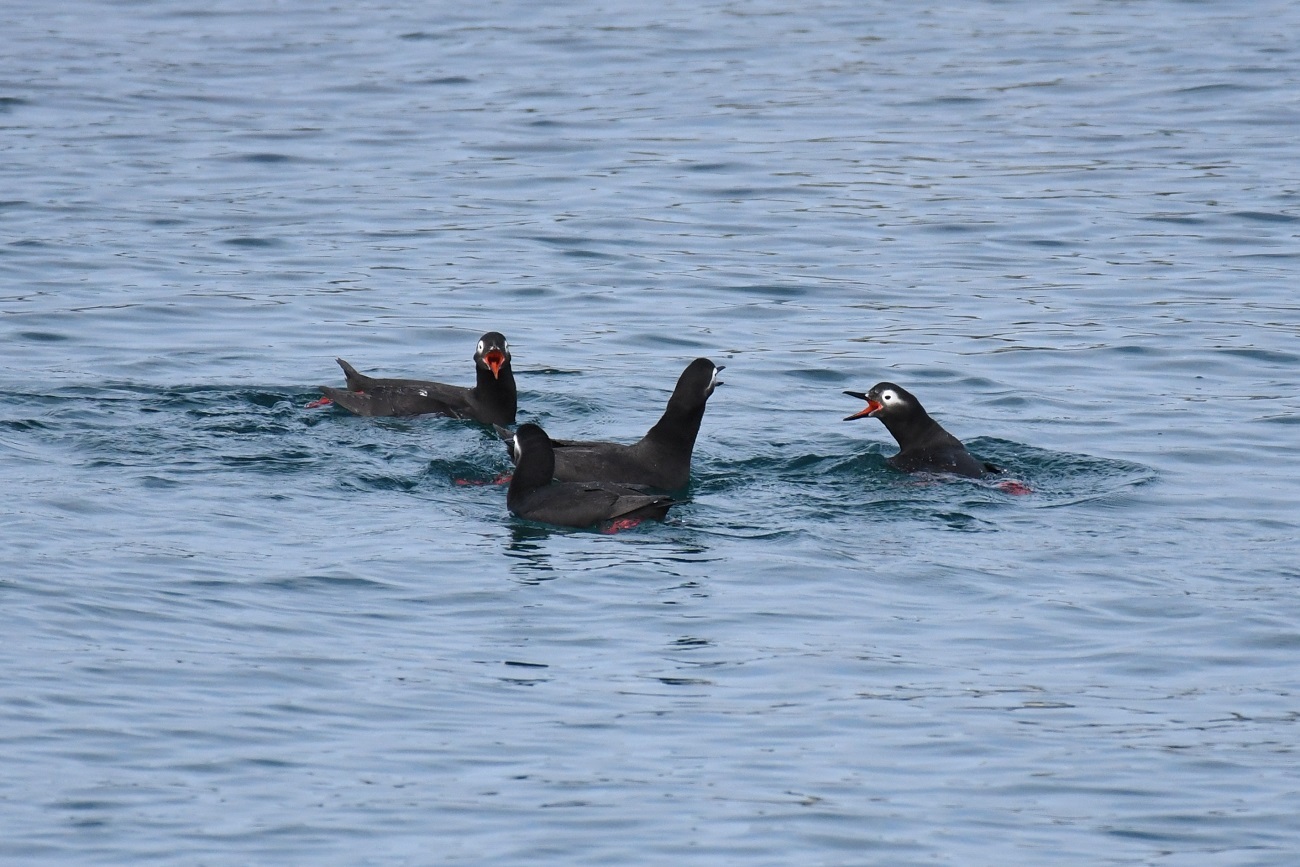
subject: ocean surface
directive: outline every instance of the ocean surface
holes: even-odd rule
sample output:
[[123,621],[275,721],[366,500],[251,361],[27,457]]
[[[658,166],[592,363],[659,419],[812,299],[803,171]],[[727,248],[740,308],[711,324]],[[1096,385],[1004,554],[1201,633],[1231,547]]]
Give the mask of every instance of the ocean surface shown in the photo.
[[[0,864],[26,865],[257,864],[1294,865],[1300,849],[1300,3],[1290,2],[884,2],[444,3],[71,0],[0,7]],[[508,335],[521,392],[521,415],[561,438],[637,439],[657,418],[680,371],[698,355],[727,367],[705,417],[686,500],[666,520],[616,532],[555,530],[511,518],[505,507],[506,451],[489,429],[446,418],[366,419],[307,404],[342,379],[336,356],[369,373],[471,383],[474,343],[488,329]],[[949,430],[1028,489],[896,473],[884,462],[896,447],[878,420],[842,421],[880,379],[908,387]]]

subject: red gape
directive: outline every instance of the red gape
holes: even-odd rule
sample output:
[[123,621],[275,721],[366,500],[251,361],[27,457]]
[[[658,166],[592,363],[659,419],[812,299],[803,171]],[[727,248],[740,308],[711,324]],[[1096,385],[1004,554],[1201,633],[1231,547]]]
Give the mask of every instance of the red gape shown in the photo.
[[499,379],[499,374],[501,367],[506,363],[506,354],[497,350],[491,350],[483,356],[483,360],[488,366],[495,378]]

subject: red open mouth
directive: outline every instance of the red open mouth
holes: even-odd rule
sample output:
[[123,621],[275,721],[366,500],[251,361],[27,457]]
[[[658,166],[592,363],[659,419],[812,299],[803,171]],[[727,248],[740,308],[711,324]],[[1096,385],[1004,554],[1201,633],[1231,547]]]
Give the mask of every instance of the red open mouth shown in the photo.
[[884,407],[880,402],[868,398],[867,407],[856,413],[848,416],[843,420],[852,420],[865,417],[869,417]]
[[495,378],[499,378],[499,374],[500,368],[506,363],[506,357],[505,353],[499,350],[493,349],[484,354],[483,359],[493,374]]

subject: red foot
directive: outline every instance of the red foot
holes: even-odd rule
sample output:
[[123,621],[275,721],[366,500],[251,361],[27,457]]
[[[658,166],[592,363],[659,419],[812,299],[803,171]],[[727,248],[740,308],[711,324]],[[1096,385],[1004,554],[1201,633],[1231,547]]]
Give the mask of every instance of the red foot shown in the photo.
[[509,484],[512,479],[512,474],[502,473],[491,483],[498,485]]
[[623,530],[634,528],[641,523],[641,519],[617,519],[611,522],[608,527],[601,531],[606,534],[613,534]]
[[1017,496],[1022,495],[1027,495],[1033,493],[1032,489],[1027,485],[1018,481],[1007,480],[997,483],[996,487],[1006,493]]
[[333,401],[327,397],[323,397],[307,404],[305,408],[318,408],[328,406],[333,404]]

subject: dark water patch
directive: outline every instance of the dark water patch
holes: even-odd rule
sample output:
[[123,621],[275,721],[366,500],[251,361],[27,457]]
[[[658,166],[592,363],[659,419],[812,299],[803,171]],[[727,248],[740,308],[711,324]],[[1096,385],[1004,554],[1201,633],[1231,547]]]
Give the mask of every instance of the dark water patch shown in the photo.
[[[631,346],[645,347],[661,354],[668,348],[678,348],[684,350],[683,357],[693,353],[704,353],[712,348],[709,343],[694,337],[663,331],[635,332],[623,336],[623,340]],[[638,386],[656,385],[668,390],[664,396],[665,401],[686,363],[676,367],[656,362],[652,370],[642,370],[638,380]],[[716,363],[722,363],[726,355],[712,355]]]
[[707,162],[705,163],[693,163],[683,166],[687,171],[705,173],[725,172],[736,170],[747,170],[751,167],[739,163],[725,162]]
[[789,372],[793,378],[819,384],[842,383],[845,378],[845,373],[841,370],[826,368],[800,368]]
[[1248,211],[1234,211],[1230,215],[1253,222],[1286,224],[1300,221],[1300,216],[1289,214],[1274,212]]
[[75,811],[112,809],[121,806],[121,802],[102,800],[67,800],[49,804],[48,806],[53,809]]
[[1226,94],[1256,92],[1261,88],[1255,85],[1248,85],[1240,83],[1221,82],[1219,83],[1207,84],[1175,89],[1170,92],[1176,94],[1213,95],[1217,96]]
[[700,193],[706,197],[715,198],[733,202],[751,201],[767,196],[779,196],[786,192],[785,188],[781,187],[727,186],[729,187],[713,187],[701,189]]
[[1216,350],[1218,353],[1250,360],[1264,362],[1271,365],[1284,366],[1293,369],[1300,363],[1300,355],[1281,351],[1253,348],[1246,349],[1229,348]]
[[[324,92],[336,94],[369,96],[395,94],[402,92],[401,83],[393,83],[377,81],[364,81],[324,88]],[[397,135],[391,132],[386,136],[366,140],[371,147],[385,147],[394,145],[401,138]]]
[[1145,357],[1163,357],[1168,354],[1168,348],[1161,346],[1155,346],[1143,344],[1114,343],[1106,347],[1106,351],[1122,355]]
[[[533,367],[531,368],[522,368],[515,366],[517,374],[524,372],[541,376],[555,376],[574,377],[587,375],[590,371],[580,368]],[[520,390],[520,398],[522,403],[524,395],[531,393]]]
[[540,243],[569,248],[588,243],[590,239],[583,236],[569,235],[546,235],[532,234],[534,235],[521,236],[528,240],[535,241]]
[[983,232],[987,230],[987,225],[982,223],[933,222],[926,220],[922,220],[917,223],[919,229],[935,233],[956,235],[977,232]]
[[1280,252],[1258,251],[1257,252],[1230,254],[1233,259],[1242,261],[1281,262],[1289,263],[1294,261],[1300,259],[1300,251],[1294,252]]
[[806,296],[808,292],[807,287],[792,285],[768,284],[755,284],[751,283],[732,286],[731,290],[739,294],[779,299],[793,299]]
[[987,102],[989,98],[983,97],[956,95],[949,95],[919,100],[907,101],[902,101],[896,104],[902,108],[922,107],[953,107],[971,105]]
[[0,427],[20,432],[29,432],[47,430],[50,426],[43,422],[37,419],[7,419],[5,420],[0,420]]
[[621,256],[589,250],[577,249],[564,250],[561,255],[578,258],[587,259],[598,259],[613,260],[621,258]]
[[19,97],[0,97],[0,113],[10,113],[17,108],[24,107],[31,104],[29,100]]
[[[951,383],[948,387],[962,390],[988,392],[1002,387],[1000,383],[985,377],[967,375],[952,367],[946,366],[933,367],[929,366],[924,366],[908,370],[908,378],[912,377],[929,382],[942,383]],[[888,375],[884,377],[885,381],[889,379]]]
[[391,586],[382,581],[350,574],[310,574],[268,580],[263,583],[265,587],[296,592],[310,592],[341,590],[392,590]]
[[981,406],[1008,409],[1019,409],[1038,405],[1037,401],[1020,394],[1012,393],[985,398],[981,402]]
[[654,679],[663,684],[669,686],[710,686],[714,685],[714,681],[700,678],[660,676]]
[[524,100],[540,99],[541,100],[561,98],[566,97],[571,95],[568,91],[556,88],[524,88],[511,93],[512,97],[517,99]]
[[435,86],[454,86],[467,85],[473,83],[473,80],[464,76],[447,76],[443,77],[419,79],[413,82],[420,85]]
[[426,473],[400,474],[396,472],[354,471],[336,473],[335,483],[340,489],[347,490],[384,492],[391,491],[409,493],[420,488],[426,477]]
[[284,242],[282,239],[274,238],[247,236],[239,236],[231,238],[225,239],[220,243],[229,246],[247,248],[270,248],[283,246]]
[[1203,217],[1180,214],[1156,214],[1140,218],[1148,221],[1165,223],[1179,225],[1206,225],[1209,221]]
[[234,154],[226,157],[228,161],[260,164],[277,165],[297,161],[298,157],[280,153],[270,152],[254,152],[256,153]]
[[948,529],[966,532],[975,532],[994,529],[995,525],[993,522],[982,520],[972,515],[959,512],[947,512],[941,511],[935,513],[934,518],[946,525]]
[[313,453],[302,451],[287,450],[278,452],[248,455],[222,455],[216,456],[216,460],[223,464],[233,467],[256,467],[264,469],[282,469],[316,463],[317,459]]

